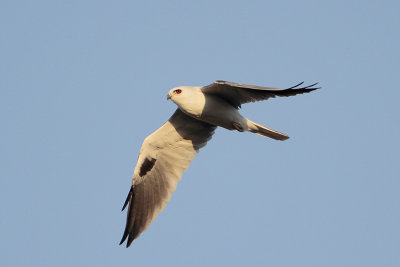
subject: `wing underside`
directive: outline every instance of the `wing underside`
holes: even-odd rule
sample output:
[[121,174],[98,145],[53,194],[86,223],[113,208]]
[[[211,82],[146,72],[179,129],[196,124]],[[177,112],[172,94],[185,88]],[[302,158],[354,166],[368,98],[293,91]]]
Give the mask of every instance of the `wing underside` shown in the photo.
[[127,239],[127,247],[143,232],[147,229],[150,224],[164,208],[182,175],[196,155],[199,149],[204,146],[211,137],[216,127],[206,123],[197,120],[188,116],[178,109],[171,118],[160,128],[145,139],[142,146],[134,173],[133,182],[124,205],[123,209],[128,206],[127,218],[125,230],[120,245]]

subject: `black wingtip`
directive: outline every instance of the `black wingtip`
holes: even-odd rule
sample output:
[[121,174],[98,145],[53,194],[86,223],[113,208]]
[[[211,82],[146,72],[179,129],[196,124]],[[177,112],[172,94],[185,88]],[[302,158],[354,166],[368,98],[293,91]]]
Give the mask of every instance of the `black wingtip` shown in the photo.
[[130,234],[127,228],[126,228],[123,235],[121,240],[119,244],[120,245],[122,245],[128,237],[128,240],[126,246],[127,247],[129,247],[133,240],[129,240],[131,239],[131,235],[133,234]]
[[[122,245],[128,237],[128,240],[126,246],[127,247],[129,247],[130,246],[132,242],[136,237],[135,231],[131,231],[130,220],[129,213],[130,215],[131,209],[131,205],[128,211],[127,220],[127,221],[123,235],[119,244],[120,245]],[[133,185],[132,185],[129,192],[124,204],[122,208],[122,212],[126,207],[127,205],[131,203],[135,195]]]
[[135,233],[128,234],[128,233],[129,232],[125,231],[123,236],[119,244],[120,245],[122,245],[128,237],[128,239],[126,244],[126,248],[128,248],[132,243],[136,237]]
[[[131,244],[133,240],[131,241],[129,243],[129,240],[126,244],[126,248],[128,248]],[[124,242],[126,238],[127,237],[123,238],[120,242],[119,245],[122,245]]]
[[135,232],[131,232],[128,237],[127,243],[126,246],[128,248],[137,236],[136,236]]
[[304,81],[296,85],[289,88],[287,89],[292,90],[290,89],[299,90],[307,90],[311,91],[314,90],[322,88],[320,87],[312,87],[318,84],[318,82],[307,86],[302,87],[298,87],[303,84],[304,84]]
[[304,81],[301,82],[293,86],[288,88],[289,89],[294,89],[303,84],[304,84]]
[[320,87],[315,87],[313,86],[318,85],[318,82],[315,83],[310,85],[309,85],[303,88],[305,89],[314,90],[322,88]]
[[125,209],[132,197],[133,193],[133,186],[131,186],[130,190],[127,197],[121,210],[122,211]]

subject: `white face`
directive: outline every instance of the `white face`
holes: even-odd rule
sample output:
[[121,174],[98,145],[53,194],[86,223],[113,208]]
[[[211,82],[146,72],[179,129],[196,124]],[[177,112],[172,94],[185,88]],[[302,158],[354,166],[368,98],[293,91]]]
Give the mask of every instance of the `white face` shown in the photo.
[[171,99],[171,101],[173,97],[174,99],[174,97],[179,95],[182,94],[183,90],[179,87],[177,87],[172,89],[168,92],[167,99]]
[[178,86],[180,87],[176,87],[170,90],[168,94],[167,99],[171,99],[171,100],[176,103],[181,101],[179,100],[187,99],[193,96],[197,91],[198,94],[198,87],[182,86]]
[[184,86],[180,86],[170,90],[168,94],[167,99],[171,99],[180,109],[189,114],[196,116],[202,113],[205,103],[205,97],[201,90],[201,87]]

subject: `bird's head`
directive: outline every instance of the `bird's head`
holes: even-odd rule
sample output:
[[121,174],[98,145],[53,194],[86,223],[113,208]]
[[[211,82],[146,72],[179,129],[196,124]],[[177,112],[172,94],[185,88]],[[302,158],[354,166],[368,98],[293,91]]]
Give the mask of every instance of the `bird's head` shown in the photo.
[[172,100],[172,102],[174,98],[182,94],[183,92],[182,88],[180,87],[176,87],[172,89],[168,92],[167,99],[168,100]]
[[169,91],[167,96],[167,100],[171,100],[176,104],[178,105],[184,101],[188,101],[193,98],[198,94],[200,93],[201,95],[201,91],[198,89],[201,87],[184,86],[180,86],[174,88]]
[[200,114],[205,104],[205,97],[201,90],[201,87],[185,86],[180,86],[172,89],[168,92],[167,99],[172,101],[182,110],[186,113],[196,116]]

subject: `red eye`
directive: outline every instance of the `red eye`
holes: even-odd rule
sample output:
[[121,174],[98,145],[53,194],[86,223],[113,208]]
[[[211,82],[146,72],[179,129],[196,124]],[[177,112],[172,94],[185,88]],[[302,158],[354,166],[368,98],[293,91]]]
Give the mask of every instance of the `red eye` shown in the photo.
[[177,94],[179,94],[183,91],[181,89],[177,89],[173,91]]

